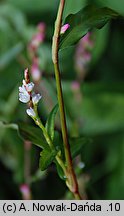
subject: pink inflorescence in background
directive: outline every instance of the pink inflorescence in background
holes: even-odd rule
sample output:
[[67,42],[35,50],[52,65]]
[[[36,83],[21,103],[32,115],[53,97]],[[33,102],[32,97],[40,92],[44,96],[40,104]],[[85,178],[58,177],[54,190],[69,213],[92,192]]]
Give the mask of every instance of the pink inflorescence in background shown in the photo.
[[42,22],[38,24],[37,28],[37,32],[33,36],[28,46],[28,53],[30,57],[31,61],[31,72],[32,78],[34,82],[39,82],[39,81],[41,78],[42,73],[39,66],[39,62],[38,49],[43,42],[44,42],[45,38],[46,27],[45,23]]
[[83,79],[85,75],[85,74],[87,71],[88,66],[92,58],[92,50],[94,46],[94,43],[92,37],[92,33],[88,32],[79,42],[76,49],[75,56],[75,68],[78,74],[79,78]]

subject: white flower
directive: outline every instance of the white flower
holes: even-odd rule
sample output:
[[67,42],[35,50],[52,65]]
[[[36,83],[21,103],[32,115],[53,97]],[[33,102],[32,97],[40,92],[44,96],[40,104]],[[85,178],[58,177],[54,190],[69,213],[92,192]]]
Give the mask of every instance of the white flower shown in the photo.
[[23,84],[22,87],[19,87],[19,92],[25,94],[27,92],[25,86]]
[[36,115],[35,111],[30,107],[30,108],[26,110],[27,114],[31,117],[34,118]]
[[[33,92],[34,84],[33,82],[30,82],[30,78],[29,75],[28,70],[27,68],[24,72],[25,79],[23,79],[22,84],[21,88],[20,86],[19,89],[19,100],[24,103],[33,102],[33,105],[37,105],[40,99],[41,99],[41,95],[40,94],[36,94]],[[35,113],[33,113],[34,111],[32,108],[27,110],[28,115],[34,116]]]
[[30,92],[32,91],[34,87],[34,83],[33,82],[29,82],[31,83],[26,84],[26,89],[29,93]]
[[39,100],[41,99],[41,95],[39,94],[35,94],[35,92],[32,96],[32,101],[34,105],[38,104]]
[[24,103],[28,103],[30,100],[30,96],[28,95],[29,94],[25,95],[21,93],[19,93],[19,100]]
[[23,87],[19,87],[19,100],[24,103],[28,103],[30,100],[30,96],[27,91],[24,85],[21,86]]

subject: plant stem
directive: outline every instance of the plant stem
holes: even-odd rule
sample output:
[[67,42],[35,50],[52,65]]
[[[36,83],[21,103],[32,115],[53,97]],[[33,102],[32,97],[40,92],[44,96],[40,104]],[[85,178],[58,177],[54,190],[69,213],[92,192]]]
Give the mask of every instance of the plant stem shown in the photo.
[[[43,132],[45,138],[48,144],[52,151],[53,148],[54,150],[54,146],[51,139],[48,134],[45,127],[44,126],[41,121],[38,115],[37,109],[37,105],[35,108],[36,117],[37,116],[35,120],[34,120],[36,124],[40,127]],[[66,168],[65,165],[62,160],[60,156],[59,157],[59,153],[58,153],[55,158],[56,158],[57,161],[63,170],[64,174],[66,172]]]
[[54,149],[54,146],[46,130],[39,117],[37,113],[37,116],[35,122],[41,129],[43,132],[43,134],[48,144],[51,149]]
[[77,180],[76,177],[73,167],[72,160],[69,143],[68,140],[68,135],[67,130],[65,113],[64,106],[63,94],[62,91],[61,78],[59,66],[59,58],[58,54],[59,48],[59,40],[61,27],[62,21],[62,16],[64,8],[65,2],[65,0],[60,0],[60,4],[59,7],[56,21],[55,25],[55,29],[53,37],[52,52],[52,58],[54,66],[56,82],[57,89],[58,103],[59,103],[60,117],[62,132],[64,146],[66,163],[67,166],[66,171],[66,175],[67,179],[66,183],[69,189],[74,195],[75,199],[81,199],[81,197],[79,193]]

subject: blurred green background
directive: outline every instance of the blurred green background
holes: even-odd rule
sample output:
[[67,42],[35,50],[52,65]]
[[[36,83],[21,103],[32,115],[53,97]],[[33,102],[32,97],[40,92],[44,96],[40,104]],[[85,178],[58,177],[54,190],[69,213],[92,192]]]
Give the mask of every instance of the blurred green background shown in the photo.
[[[79,159],[86,165],[78,176],[81,189],[87,194],[88,199],[124,199],[124,53],[124,19],[117,20],[113,20],[100,31],[94,31],[94,47],[92,51],[92,58],[86,71],[85,78],[80,82],[80,86],[76,90],[73,86],[78,76],[75,67],[75,53],[76,47],[69,48],[60,52],[60,61],[62,72],[62,80],[68,127],[70,136],[78,136],[82,135],[92,138],[92,143],[84,145]],[[27,116],[25,112],[26,106],[18,101],[18,88],[22,81],[24,68],[30,66],[30,60],[27,53],[27,45],[36,31],[37,24],[42,21],[46,24],[46,35],[44,43],[39,47],[40,64],[40,68],[43,72],[39,90],[43,96],[39,109],[40,115],[44,123],[49,112],[57,100],[56,95],[55,83],[53,74],[54,74],[51,57],[51,45],[55,19],[59,0],[41,1],[43,0],[2,0],[0,3],[0,120],[9,123],[17,123],[21,121],[26,121],[34,124]],[[55,167],[52,166],[45,172],[38,171],[39,149],[32,145],[30,152],[25,152],[24,145],[16,130],[6,129],[0,123],[0,199],[23,199],[20,190],[20,185],[26,182],[27,175],[30,182],[31,190],[33,199],[58,199],[67,198],[66,188],[64,182],[58,177]],[[124,0],[98,0],[94,1],[80,0],[68,0],[65,7],[64,18],[69,14],[79,11],[82,7],[88,3],[96,4],[99,6],[106,6],[111,8],[124,15]],[[77,163],[75,160],[75,167]]]

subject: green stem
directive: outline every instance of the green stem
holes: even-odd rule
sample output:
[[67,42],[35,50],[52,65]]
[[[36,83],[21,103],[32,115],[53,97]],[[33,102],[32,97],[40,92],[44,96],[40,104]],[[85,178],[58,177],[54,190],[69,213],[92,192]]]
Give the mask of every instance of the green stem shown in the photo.
[[51,149],[54,149],[54,146],[46,130],[46,129],[42,123],[38,115],[37,116],[35,122],[41,129],[43,132],[43,134],[47,142]]
[[[54,146],[50,137],[49,136],[49,135],[46,130],[46,129],[40,119],[38,115],[37,108],[37,106],[35,106],[35,110],[34,108],[36,115],[36,119],[34,119],[35,123],[40,127],[43,132],[43,134],[48,144],[52,151],[53,148],[54,150]],[[57,161],[63,170],[64,174],[66,172],[66,168],[60,156],[59,157],[59,153],[58,153],[55,158],[56,158]]]
[[61,81],[61,76],[59,66],[59,58],[58,54],[59,48],[59,40],[61,27],[62,21],[62,16],[64,8],[65,2],[65,0],[60,0],[60,4],[59,7],[56,21],[55,25],[55,29],[53,37],[52,52],[52,58],[54,66],[56,82],[57,89],[58,103],[59,103],[60,117],[62,132],[64,146],[66,163],[67,164],[66,175],[67,179],[66,183],[71,192],[74,194],[76,200],[77,199],[81,199],[81,197],[79,193],[77,180],[76,177],[73,167],[71,155],[70,148],[68,140],[68,136],[66,122],[65,112],[64,107],[64,103],[62,90]]

